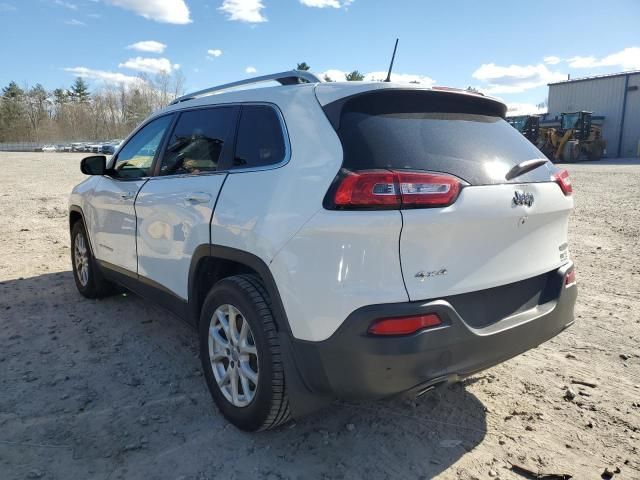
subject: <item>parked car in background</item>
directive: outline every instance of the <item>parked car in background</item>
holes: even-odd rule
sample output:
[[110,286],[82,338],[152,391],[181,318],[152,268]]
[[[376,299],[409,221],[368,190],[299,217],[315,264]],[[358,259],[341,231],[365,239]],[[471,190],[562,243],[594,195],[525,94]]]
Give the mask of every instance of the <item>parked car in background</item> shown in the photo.
[[110,144],[103,144],[100,149],[100,153],[112,155],[115,151],[117,147],[116,145]]
[[71,144],[71,151],[73,152],[77,152],[82,151],[83,144],[79,142],[77,142]]
[[56,145],[56,151],[61,152],[70,152],[71,150],[71,146],[67,144],[60,144]]
[[40,149],[44,152],[55,152],[57,149],[55,145],[45,145]]
[[568,221],[574,205],[568,172],[555,166],[505,120],[507,105],[496,99],[462,90],[379,82],[322,82],[310,72],[293,71],[236,82],[234,86],[275,79],[283,86],[228,91],[230,84],[187,95],[145,120],[111,159],[93,155],[82,160],[81,171],[92,176],[76,187],[70,197],[71,253],[75,283],[81,295],[92,299],[114,292],[113,281],[158,302],[197,327],[204,378],[220,411],[237,427],[252,431],[272,428],[333,401],[385,398],[406,391],[418,396],[435,387],[460,380],[540,345],[572,325],[577,291],[575,273],[568,246]]

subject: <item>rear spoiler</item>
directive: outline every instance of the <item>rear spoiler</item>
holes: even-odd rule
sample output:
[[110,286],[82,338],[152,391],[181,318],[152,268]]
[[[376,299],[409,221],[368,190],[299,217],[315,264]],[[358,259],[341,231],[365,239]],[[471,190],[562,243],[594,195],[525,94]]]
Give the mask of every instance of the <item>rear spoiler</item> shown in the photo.
[[381,88],[365,91],[339,98],[323,106],[325,114],[336,131],[339,129],[341,117],[344,111],[355,111],[372,115],[388,113],[464,113],[493,116],[505,118],[507,111],[507,105],[494,98],[462,90],[439,87],[435,89],[399,88]]

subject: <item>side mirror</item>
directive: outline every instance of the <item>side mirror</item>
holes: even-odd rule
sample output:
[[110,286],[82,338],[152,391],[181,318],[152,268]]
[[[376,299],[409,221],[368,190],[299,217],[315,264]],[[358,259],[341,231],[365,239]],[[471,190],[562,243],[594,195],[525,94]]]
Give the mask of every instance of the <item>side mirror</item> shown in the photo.
[[106,170],[106,156],[102,155],[98,155],[96,156],[91,156],[83,158],[80,165],[81,172],[87,175],[104,175]]

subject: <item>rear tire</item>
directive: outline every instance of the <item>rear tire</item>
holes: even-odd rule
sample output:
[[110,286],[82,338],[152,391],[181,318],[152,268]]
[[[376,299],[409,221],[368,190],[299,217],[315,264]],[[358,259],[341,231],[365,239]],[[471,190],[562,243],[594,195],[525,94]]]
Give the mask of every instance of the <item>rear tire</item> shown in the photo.
[[228,421],[241,430],[256,431],[271,429],[290,421],[289,404],[286,393],[283,363],[278,334],[267,294],[260,279],[255,275],[237,275],[222,280],[215,284],[206,297],[201,313],[199,325],[200,354],[205,378],[212,397],[218,408]]
[[91,246],[83,222],[79,220],[72,226],[71,237],[71,258],[74,278],[76,286],[80,294],[87,298],[101,298],[109,295],[115,293],[115,285],[103,278],[92,253]]

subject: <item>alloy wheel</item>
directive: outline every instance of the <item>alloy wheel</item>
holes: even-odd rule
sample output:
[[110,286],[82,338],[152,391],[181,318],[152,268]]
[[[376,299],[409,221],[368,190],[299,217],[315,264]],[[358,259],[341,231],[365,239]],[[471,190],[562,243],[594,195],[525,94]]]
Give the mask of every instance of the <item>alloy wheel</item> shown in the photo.
[[255,396],[257,390],[259,374],[258,369],[258,354],[253,333],[250,326],[245,317],[237,308],[229,304],[223,304],[216,309],[210,321],[208,341],[209,358],[215,379],[220,390],[226,399],[233,405],[237,407],[245,407],[249,405]]
[[88,251],[84,235],[82,233],[78,233],[75,238],[74,247],[74,257],[77,277],[83,287],[87,286],[89,278],[89,260]]

